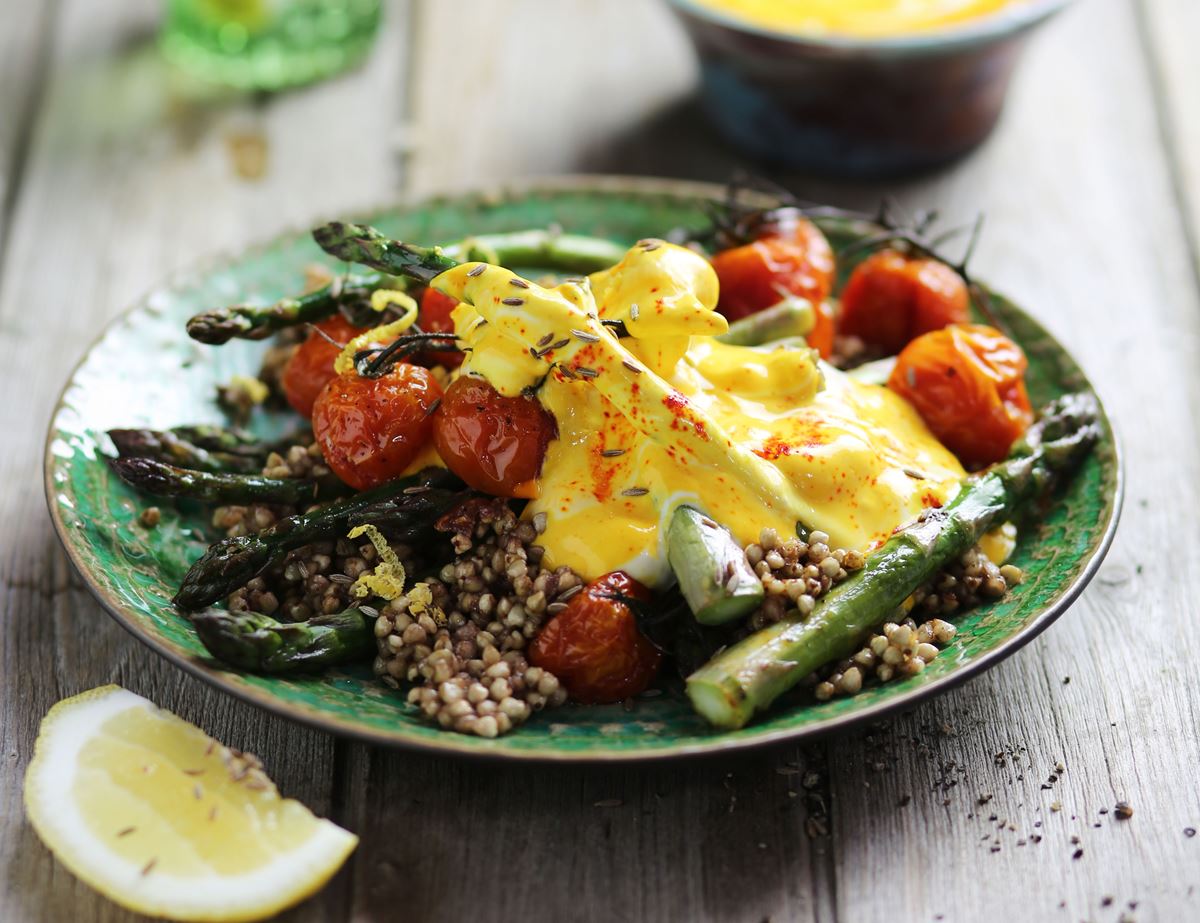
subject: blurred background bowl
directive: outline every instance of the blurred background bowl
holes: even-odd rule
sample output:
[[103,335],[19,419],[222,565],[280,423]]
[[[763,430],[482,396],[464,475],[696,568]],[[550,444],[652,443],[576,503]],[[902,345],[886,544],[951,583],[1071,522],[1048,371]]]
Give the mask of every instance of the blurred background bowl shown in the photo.
[[844,177],[867,178],[903,175],[933,169],[963,156],[985,140],[998,120],[1014,67],[1032,30],[1066,5],[1069,0],[1030,0],[951,28],[884,38],[801,35],[768,29],[688,0],[669,0],[695,45],[701,61],[703,105],[721,132],[735,145],[757,160],[775,166]]

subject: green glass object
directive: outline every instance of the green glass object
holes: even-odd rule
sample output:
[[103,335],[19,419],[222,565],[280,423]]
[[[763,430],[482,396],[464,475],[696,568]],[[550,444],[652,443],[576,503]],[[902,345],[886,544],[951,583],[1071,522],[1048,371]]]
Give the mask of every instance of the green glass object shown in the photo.
[[[308,233],[293,233],[179,276],[116,320],[99,338],[72,374],[50,426],[45,468],[50,514],[72,562],[103,606],[139,639],[197,676],[260,707],[328,730],[379,743],[450,753],[529,760],[584,761],[639,760],[743,749],[833,731],[914,704],[994,665],[1043,630],[1067,607],[1094,574],[1112,538],[1120,505],[1121,468],[1116,441],[1105,417],[1101,442],[1069,482],[1024,520],[1013,562],[1025,572],[1025,580],[1007,597],[961,615],[956,640],[917,677],[866,688],[861,694],[822,703],[798,694],[738,732],[716,732],[692,711],[678,682],[665,675],[663,694],[624,706],[572,706],[540,712],[513,733],[492,740],[449,733],[423,722],[416,708],[372,677],[370,665],[340,667],[312,677],[241,674],[210,659],[185,615],[170,604],[182,575],[214,537],[204,508],[188,501],[150,500],[123,484],[103,461],[109,429],[126,426],[156,428],[224,420],[213,399],[215,386],[235,374],[254,374],[268,343],[238,340],[216,348],[199,346],[184,332],[187,317],[235,298],[267,304],[297,289],[307,266],[318,261],[337,271],[342,265],[320,253]],[[432,243],[488,233],[554,225],[626,244],[679,227],[702,229],[724,188],[661,180],[595,178],[551,181],[529,187],[437,199],[357,217],[391,237]],[[996,318],[1023,344],[1029,359],[1027,385],[1035,407],[1068,391],[1091,389],[1088,380],[1069,353],[1031,316],[1009,300],[995,296]],[[831,217],[818,222],[839,249],[880,229],[869,224]],[[253,421],[258,436],[272,437],[295,428],[295,414],[262,410]],[[152,503],[161,509],[161,523],[150,531],[138,524],[139,512]],[[91,611],[78,612],[81,632]]]
[[169,0],[160,42],[165,57],[185,71],[206,80],[248,90],[277,90],[326,78],[358,63],[370,48],[376,34],[381,13],[381,0]]

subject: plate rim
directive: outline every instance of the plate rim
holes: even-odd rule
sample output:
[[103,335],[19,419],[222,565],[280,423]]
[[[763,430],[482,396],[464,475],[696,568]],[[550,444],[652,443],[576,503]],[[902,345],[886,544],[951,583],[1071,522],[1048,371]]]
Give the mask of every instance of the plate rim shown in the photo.
[[[448,733],[429,739],[370,729],[303,703],[288,702],[244,682],[239,674],[179,651],[154,634],[147,633],[110,590],[100,585],[74,547],[56,499],[54,443],[67,394],[80,371],[105,338],[146,308],[156,292],[183,286],[187,281],[269,249],[308,231],[293,227],[236,251],[217,251],[165,275],[159,282],[106,323],[69,371],[50,414],[43,450],[43,486],[51,523],[71,565],[100,606],[131,635],[171,663],[213,687],[272,714],[341,737],[417,753],[460,756],[485,761],[567,764],[635,763],[719,757],[827,736],[913,707],[979,676],[1038,637],[1076,601],[1095,575],[1111,547],[1122,514],[1125,491],[1125,458],[1120,435],[1094,382],[1073,354],[1033,315],[1029,315],[1062,353],[1068,355],[1096,396],[1111,437],[1115,476],[1111,509],[1104,530],[1074,581],[1029,623],[994,648],[937,679],[857,710],[799,727],[776,729],[742,737],[730,737],[717,730],[707,741],[648,749],[563,751],[542,746],[516,749],[459,739],[460,735]],[[627,193],[721,200],[727,187],[715,183],[654,177],[589,174],[570,174],[561,176],[515,180],[487,187],[403,197],[355,216],[368,223],[378,216],[448,201],[497,200],[548,192]]]

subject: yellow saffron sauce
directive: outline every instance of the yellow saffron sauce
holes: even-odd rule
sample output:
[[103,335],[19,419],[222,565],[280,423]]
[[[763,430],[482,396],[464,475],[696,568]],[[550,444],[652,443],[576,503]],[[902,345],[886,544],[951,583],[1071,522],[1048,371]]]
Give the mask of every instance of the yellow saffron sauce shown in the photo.
[[[751,347],[727,345],[715,339],[728,325],[716,309],[719,285],[709,262],[692,251],[656,240],[633,247],[620,264],[583,282],[548,287],[517,281],[509,270],[480,263],[464,264],[439,276],[432,285],[462,302],[453,314],[457,333],[470,349],[462,373],[483,376],[504,395],[532,389],[557,422],[558,438],[549,445],[537,489],[524,515],[546,514],[548,528],[540,538],[549,566],[568,565],[590,579],[620,568],[653,587],[671,582],[665,544],[670,517],[681,504],[692,505],[729,527],[740,543],[755,541],[765,526],[793,536],[797,523],[829,533],[833,546],[868,550],[926,507],[941,505],[956,493],[965,472],[905,400],[885,388],[860,383],[817,360],[803,342]],[[623,324],[619,339],[610,323]]]
[[800,35],[827,35],[863,38],[882,38],[952,28],[1010,7],[1024,4],[1029,0],[692,0],[698,5],[766,29]]

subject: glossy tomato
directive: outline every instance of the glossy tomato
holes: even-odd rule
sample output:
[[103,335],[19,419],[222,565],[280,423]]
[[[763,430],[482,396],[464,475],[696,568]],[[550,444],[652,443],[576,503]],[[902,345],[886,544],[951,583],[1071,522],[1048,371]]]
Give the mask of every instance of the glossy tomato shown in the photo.
[[401,476],[432,438],[434,405],[442,392],[438,383],[427,369],[400,362],[377,378],[364,377],[353,371],[336,377],[326,385],[315,402],[312,418],[314,433],[329,466],[338,477],[356,489],[366,489]]
[[[429,333],[454,333],[454,324],[451,318],[452,313],[458,304],[457,300],[430,287],[426,288],[421,298],[418,323],[422,330]],[[439,364],[448,369],[455,369],[463,362],[463,353],[451,350],[429,350],[421,353],[421,359],[430,364]]]
[[475,489],[503,497],[533,497],[548,443],[557,435],[556,422],[534,397],[503,397],[485,380],[463,375],[449,387],[435,416],[434,438],[437,451],[449,469]]
[[310,332],[307,338],[292,355],[285,367],[282,378],[282,384],[287,401],[298,413],[309,419],[312,415],[314,402],[327,383],[336,377],[334,362],[345,344],[363,331],[338,314],[314,325],[317,329]]
[[917,337],[902,350],[887,385],[914,405],[934,435],[969,467],[983,466],[1003,459],[1034,418],[1023,378],[1028,363],[1019,346],[994,328],[981,325],[954,325]]
[[622,572],[614,572],[600,578],[572,597],[566,608],[551,619],[534,639],[529,649],[529,657],[532,663],[555,674],[574,701],[589,704],[617,702],[644,691],[657,676],[662,654],[640,631],[634,613],[622,597],[643,602],[649,601],[650,594],[646,587]]
[[715,255],[712,262],[719,280],[720,294],[718,310],[731,321],[745,317],[778,303],[786,292],[807,299],[817,307],[817,325],[808,341],[826,357],[831,353],[833,340],[833,319],[823,303],[832,290],[835,267],[833,251],[821,231],[807,219],[797,219],[768,227],[770,234],[751,243],[725,250]]
[[841,315],[838,324],[839,333],[858,337],[868,344],[881,348],[889,355],[896,354],[915,337],[954,324],[966,324],[969,318],[969,296],[966,284],[960,274],[946,264],[934,259],[914,258],[894,250],[884,250],[870,256],[854,269],[842,293]]

